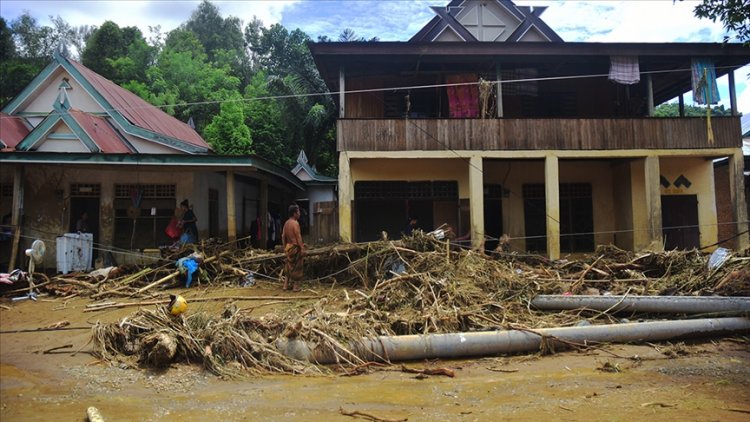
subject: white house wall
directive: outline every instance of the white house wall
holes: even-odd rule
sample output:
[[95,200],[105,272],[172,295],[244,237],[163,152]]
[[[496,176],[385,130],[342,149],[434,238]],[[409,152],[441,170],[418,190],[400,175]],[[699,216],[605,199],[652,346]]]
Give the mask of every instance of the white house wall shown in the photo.
[[166,146],[150,141],[146,141],[136,137],[124,133],[126,139],[130,142],[130,143],[139,153],[146,154],[172,154],[181,152],[176,149]]
[[71,88],[67,90],[67,95],[71,108],[92,113],[104,112],[104,110],[80,84],[66,72],[62,68],[58,68],[50,78],[33,93],[33,97],[28,100],[28,105],[22,106],[21,112],[28,112],[49,113],[55,101],[58,101],[60,91],[59,86],[63,82],[63,78],[67,78]]

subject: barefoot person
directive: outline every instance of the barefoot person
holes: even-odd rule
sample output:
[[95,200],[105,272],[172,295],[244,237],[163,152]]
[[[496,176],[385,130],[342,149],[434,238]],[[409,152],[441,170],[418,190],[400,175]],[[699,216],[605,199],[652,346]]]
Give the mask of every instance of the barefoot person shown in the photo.
[[294,289],[292,291],[300,291],[300,283],[303,276],[303,261],[304,245],[302,239],[300,227],[298,220],[300,216],[299,206],[292,204],[289,208],[289,218],[285,223],[282,232],[281,238],[286,255],[286,261],[284,285],[284,290]]

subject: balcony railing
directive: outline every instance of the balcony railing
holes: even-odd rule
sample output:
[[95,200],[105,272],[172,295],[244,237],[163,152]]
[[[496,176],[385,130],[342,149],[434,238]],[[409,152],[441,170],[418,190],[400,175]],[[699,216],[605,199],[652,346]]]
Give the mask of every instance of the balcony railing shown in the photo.
[[741,127],[739,117],[711,117],[711,125],[714,138],[713,144],[709,142],[707,118],[646,118],[578,119],[572,118],[548,119],[339,119],[338,124],[338,150],[343,151],[396,151],[419,150],[578,150],[651,149],[700,149],[733,148],[741,146]]

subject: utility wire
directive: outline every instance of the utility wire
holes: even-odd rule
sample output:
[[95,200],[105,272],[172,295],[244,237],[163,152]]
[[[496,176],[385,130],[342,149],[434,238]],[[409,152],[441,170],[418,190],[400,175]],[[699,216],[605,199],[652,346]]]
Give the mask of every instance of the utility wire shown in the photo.
[[[203,101],[190,102],[161,105],[150,105],[139,107],[129,107],[104,109],[105,112],[121,112],[131,110],[162,108],[183,107],[197,105],[209,105],[229,103],[300,98],[320,96],[335,96],[345,94],[352,94],[424,89],[479,85],[479,82],[470,82],[435,84],[403,86],[339,91],[327,91],[311,93],[290,94],[249,98]],[[546,77],[514,79],[494,81],[490,80],[483,82],[498,85],[545,81],[608,77],[608,74],[588,74]],[[681,72],[692,72],[689,68],[640,72],[641,75],[648,75]],[[55,111],[48,114],[36,116],[41,117],[61,115],[69,115],[68,111],[63,113]],[[0,117],[0,119],[25,119],[25,116],[9,115]],[[735,66],[722,66],[715,69],[735,69]]]

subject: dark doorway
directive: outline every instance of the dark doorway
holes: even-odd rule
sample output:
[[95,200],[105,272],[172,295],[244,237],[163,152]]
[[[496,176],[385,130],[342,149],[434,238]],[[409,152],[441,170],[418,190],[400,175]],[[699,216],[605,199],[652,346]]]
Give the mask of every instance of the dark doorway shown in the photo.
[[698,226],[699,222],[698,217],[698,206],[697,195],[671,195],[667,196],[661,196],[662,212],[662,227],[666,250],[680,249],[686,250],[700,247],[700,234]]
[[76,229],[77,223],[83,212],[88,214],[88,229],[91,234],[92,232],[93,242],[92,261],[98,257],[97,249],[98,245],[99,235],[100,198],[96,197],[71,197],[70,204],[69,233],[77,233]]
[[486,250],[495,250],[499,243],[499,238],[501,237],[503,229],[502,222],[502,189],[501,185],[484,185],[484,230],[486,238],[485,247]]
[[546,235],[546,211],[545,190],[543,184],[524,184],[522,188],[523,189],[524,211],[524,226],[526,241],[526,250],[529,251],[545,253],[547,248]]
[[209,228],[209,237],[213,238],[218,237],[219,225],[219,194],[217,189],[210,189],[209,187],[208,194]]
[[571,183],[567,184],[560,184],[560,230],[561,234],[560,243],[561,252],[589,252],[594,251],[594,236],[592,190],[591,184],[581,183]]

